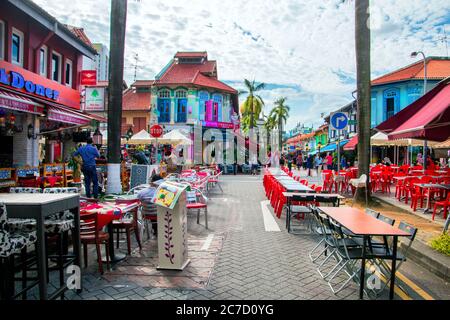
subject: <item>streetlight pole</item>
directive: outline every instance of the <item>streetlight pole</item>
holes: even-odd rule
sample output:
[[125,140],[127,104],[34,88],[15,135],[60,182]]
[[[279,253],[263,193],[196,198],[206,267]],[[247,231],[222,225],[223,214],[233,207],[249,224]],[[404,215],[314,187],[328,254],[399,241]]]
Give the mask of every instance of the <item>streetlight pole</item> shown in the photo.
[[[426,58],[425,54],[421,51],[416,51],[418,52],[413,52],[411,53],[411,57],[414,58],[418,56],[419,54],[423,57],[424,69],[424,79],[423,90],[423,94],[424,96],[427,92],[427,65]],[[424,140],[423,147],[423,170],[426,170],[427,162],[427,140]]]

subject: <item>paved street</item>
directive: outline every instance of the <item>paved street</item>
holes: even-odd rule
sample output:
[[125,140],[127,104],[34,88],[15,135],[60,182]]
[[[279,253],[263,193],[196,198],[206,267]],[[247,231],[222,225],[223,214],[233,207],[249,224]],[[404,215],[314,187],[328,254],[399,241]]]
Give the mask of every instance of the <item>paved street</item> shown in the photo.
[[[123,299],[127,300],[156,299],[309,299],[357,299],[358,289],[353,283],[337,295],[333,294],[325,281],[321,278],[308,258],[308,253],[316,242],[316,237],[310,234],[294,235],[286,233],[283,219],[272,218],[281,231],[265,231],[273,228],[263,216],[262,201],[266,201],[260,177],[248,176],[224,176],[222,180],[223,194],[217,188],[210,194],[209,209],[209,231],[195,222],[195,214],[189,214],[189,248],[192,261],[190,266],[180,273],[156,271],[156,241],[147,241],[141,254],[136,249],[132,256],[120,263],[115,265],[112,271],[99,275],[93,252],[91,252],[89,269],[84,270],[84,289],[80,296],[71,291],[66,294],[66,299]],[[396,289],[396,299],[415,299],[434,298],[449,299],[449,285],[415,264],[408,262],[401,271],[399,282],[408,294]],[[409,285],[417,283],[414,290],[402,283],[406,280]],[[121,246],[121,250],[125,250],[125,241]]]

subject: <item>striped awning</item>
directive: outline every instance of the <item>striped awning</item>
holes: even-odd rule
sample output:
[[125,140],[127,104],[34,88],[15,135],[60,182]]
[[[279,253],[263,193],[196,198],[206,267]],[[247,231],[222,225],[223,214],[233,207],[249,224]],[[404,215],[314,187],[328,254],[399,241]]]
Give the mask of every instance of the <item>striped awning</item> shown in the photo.
[[42,114],[44,110],[44,106],[42,104],[38,103],[27,97],[4,90],[0,90],[0,107],[3,108],[18,111],[35,114]]
[[49,106],[48,109],[47,116],[49,120],[65,123],[77,125],[86,125],[90,123],[92,119],[87,116],[81,112],[73,110],[69,108],[62,107],[56,106]]

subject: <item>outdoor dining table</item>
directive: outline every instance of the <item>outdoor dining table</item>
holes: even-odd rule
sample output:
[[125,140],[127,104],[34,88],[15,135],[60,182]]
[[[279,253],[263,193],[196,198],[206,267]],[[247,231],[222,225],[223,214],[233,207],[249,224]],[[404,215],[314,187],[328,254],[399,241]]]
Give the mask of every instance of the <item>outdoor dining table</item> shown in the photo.
[[419,187],[428,189],[428,192],[426,206],[424,210],[423,208],[423,212],[426,213],[430,211],[431,210],[430,205],[430,190],[433,189],[439,189],[444,190],[448,192],[450,190],[450,186],[449,184],[445,184],[423,183],[415,183],[414,185]]
[[[311,193],[299,192],[283,192],[283,194],[287,200],[287,207],[288,209],[286,217],[286,227],[289,233],[291,229],[291,201],[307,202],[311,202],[316,201],[320,203],[331,203],[335,207],[340,207],[340,200],[344,199],[346,198],[338,194]],[[311,212],[306,206],[304,212],[304,213]]]
[[360,279],[359,298],[363,299],[365,276],[366,259],[368,255],[365,244],[368,243],[369,238],[375,236],[393,236],[392,262],[391,266],[390,287],[389,298],[391,301],[394,297],[397,252],[398,236],[410,236],[410,234],[392,226],[369,215],[360,209],[348,207],[343,207],[339,208],[335,207],[318,207],[319,210],[338,223],[350,231],[355,235],[363,237],[362,258],[361,264]]
[[73,249],[75,258],[74,264],[80,267],[80,249],[81,245],[80,240],[79,198],[79,194],[39,194],[17,193],[0,193],[0,202],[5,204],[8,212],[8,217],[26,219],[36,219],[36,234],[37,238],[36,243],[37,263],[39,286],[39,296],[41,300],[53,299],[57,297],[68,288],[65,286],[60,288],[49,297],[47,289],[47,260],[44,222],[45,218],[51,215],[68,210],[74,215]]
[[[121,219],[125,214],[137,209],[139,205],[139,201],[130,201],[127,203],[105,202],[94,203],[88,204],[80,209],[80,215],[82,219],[83,214],[90,213],[98,213],[98,225],[99,229],[103,229],[106,225],[109,235],[110,239],[113,239],[113,221]],[[118,262],[124,259],[127,255],[120,253],[116,253],[114,249],[114,241],[109,241],[109,245],[110,261],[114,263],[114,262]]]

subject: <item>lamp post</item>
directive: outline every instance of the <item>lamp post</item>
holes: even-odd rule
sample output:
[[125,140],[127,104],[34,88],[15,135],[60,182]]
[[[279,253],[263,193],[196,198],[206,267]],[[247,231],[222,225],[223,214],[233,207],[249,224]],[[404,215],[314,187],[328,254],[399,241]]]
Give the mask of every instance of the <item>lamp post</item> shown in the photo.
[[[419,54],[423,57],[424,71],[424,78],[423,91],[423,95],[425,95],[427,91],[427,65],[426,58],[425,54],[421,51],[416,51],[411,53],[411,58],[416,58]],[[423,170],[426,170],[427,160],[427,140],[424,140],[423,149]]]
[[319,156],[320,154],[320,150],[322,146],[321,142],[320,141],[317,143],[318,150]]
[[92,137],[93,141],[93,143],[98,147],[96,148],[100,148],[102,144],[102,141],[103,137],[99,129],[99,127],[97,127]]

